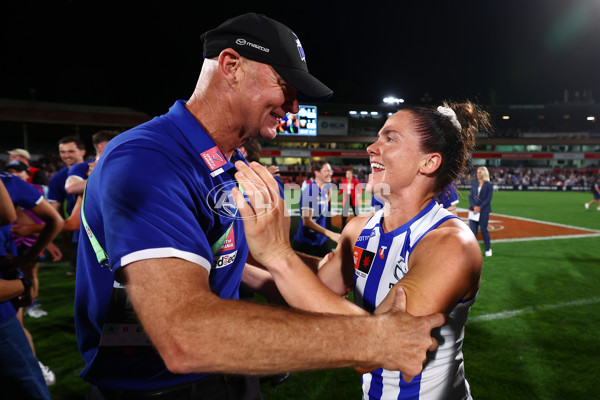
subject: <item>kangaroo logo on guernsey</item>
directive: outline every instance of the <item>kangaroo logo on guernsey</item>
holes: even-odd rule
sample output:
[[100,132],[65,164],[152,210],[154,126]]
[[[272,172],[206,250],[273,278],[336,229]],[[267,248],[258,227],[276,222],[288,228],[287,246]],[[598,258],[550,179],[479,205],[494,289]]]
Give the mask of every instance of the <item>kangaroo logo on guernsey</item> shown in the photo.
[[355,246],[353,254],[355,273],[364,278],[368,275],[375,258],[375,253],[369,251]]
[[396,280],[400,280],[408,271],[408,267],[405,261],[404,257],[400,256],[400,257],[396,264],[394,271],[394,276]]

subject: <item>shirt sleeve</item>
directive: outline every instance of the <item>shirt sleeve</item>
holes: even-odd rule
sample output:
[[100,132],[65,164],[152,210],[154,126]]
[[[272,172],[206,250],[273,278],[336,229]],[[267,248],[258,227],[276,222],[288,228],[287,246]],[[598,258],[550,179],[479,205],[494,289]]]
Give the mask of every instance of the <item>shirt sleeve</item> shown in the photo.
[[[102,193],[101,207],[109,259],[114,260],[113,268],[144,259],[176,257],[198,264],[210,271],[212,264],[212,254],[206,233],[212,224],[213,214],[206,203],[206,195],[203,183],[193,179],[186,169],[192,167],[176,163],[174,158],[157,150],[123,147],[113,150],[106,158],[100,171],[99,183]],[[98,191],[98,185],[93,186]]]
[[88,176],[89,166],[90,165],[86,162],[83,163],[79,163],[72,166],[69,170],[67,179],[74,176],[80,178],[84,180],[87,180]]
[[14,204],[28,210],[33,208],[42,202],[43,198],[39,191],[32,186],[28,183],[18,178],[11,179],[11,184],[7,186],[7,190]]

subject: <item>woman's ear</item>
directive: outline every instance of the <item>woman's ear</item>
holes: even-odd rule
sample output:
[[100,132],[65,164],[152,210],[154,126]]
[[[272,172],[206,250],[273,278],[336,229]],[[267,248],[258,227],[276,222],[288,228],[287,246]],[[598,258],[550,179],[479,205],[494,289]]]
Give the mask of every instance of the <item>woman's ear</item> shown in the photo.
[[438,170],[441,165],[442,159],[441,155],[438,153],[433,153],[427,155],[424,159],[422,164],[420,168],[419,167],[419,172],[425,175],[429,175],[433,173]]

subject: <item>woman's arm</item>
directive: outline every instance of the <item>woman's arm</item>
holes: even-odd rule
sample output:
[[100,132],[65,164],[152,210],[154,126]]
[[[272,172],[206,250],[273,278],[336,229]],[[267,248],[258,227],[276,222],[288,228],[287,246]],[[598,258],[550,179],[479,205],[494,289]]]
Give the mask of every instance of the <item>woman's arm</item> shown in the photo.
[[493,193],[493,184],[490,182],[485,182],[483,187],[482,188],[481,193],[482,197],[480,197],[480,208],[483,209],[489,206],[490,205]]
[[302,221],[304,226],[326,236],[337,243],[340,239],[340,234],[327,229],[318,224],[312,219],[313,215],[313,209],[302,209]]
[[[407,312],[413,315],[427,315],[433,312],[441,312],[446,313],[461,300],[474,296],[478,290],[482,263],[482,258],[478,243],[466,225],[460,221],[451,219],[429,233],[419,243],[411,255],[409,261],[409,272],[396,284],[403,287],[407,296]],[[376,310],[375,315],[381,313],[388,309],[393,299],[388,295]]]

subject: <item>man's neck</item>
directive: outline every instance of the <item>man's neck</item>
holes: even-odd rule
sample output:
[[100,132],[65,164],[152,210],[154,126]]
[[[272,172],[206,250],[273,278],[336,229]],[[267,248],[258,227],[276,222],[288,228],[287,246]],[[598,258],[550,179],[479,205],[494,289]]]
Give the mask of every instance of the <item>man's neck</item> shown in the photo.
[[[187,110],[193,115],[196,120],[202,127],[206,133],[214,142],[229,161],[235,150],[243,144],[244,139],[240,137],[239,129],[231,125],[231,120],[222,117],[222,113],[216,111],[215,108],[210,105],[214,103],[209,102],[205,99],[201,99],[193,95],[186,103]],[[205,109],[211,110],[211,113],[204,113]]]

